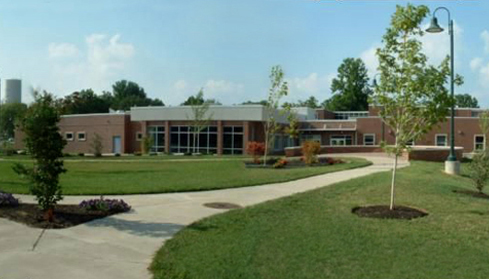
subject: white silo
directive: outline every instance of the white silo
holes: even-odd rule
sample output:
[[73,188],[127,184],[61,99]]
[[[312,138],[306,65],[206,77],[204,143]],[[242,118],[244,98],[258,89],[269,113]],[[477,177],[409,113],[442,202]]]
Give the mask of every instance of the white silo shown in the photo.
[[21,84],[21,80],[19,79],[7,79],[5,80],[4,95],[4,103],[21,103],[21,93],[22,89]]

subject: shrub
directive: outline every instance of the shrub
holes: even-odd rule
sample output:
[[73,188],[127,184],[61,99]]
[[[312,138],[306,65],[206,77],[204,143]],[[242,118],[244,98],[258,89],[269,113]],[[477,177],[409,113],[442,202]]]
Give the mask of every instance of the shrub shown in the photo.
[[101,157],[102,155],[103,146],[102,142],[102,138],[98,133],[94,133],[94,136],[92,141],[90,145],[93,153],[95,157]]
[[104,199],[102,195],[99,199],[83,200],[78,206],[88,211],[98,211],[114,213],[127,212],[132,208],[123,200],[111,199]]
[[4,141],[2,144],[1,149],[2,153],[6,156],[10,156],[14,155],[15,151],[15,150],[12,143],[7,141]]
[[0,207],[3,206],[18,206],[19,204],[19,200],[12,195],[13,194],[2,192],[0,192]]
[[69,153],[63,153],[63,157],[70,157],[73,156]]
[[317,154],[318,155],[320,151],[320,143],[316,141],[304,141],[302,145],[302,151],[304,163],[307,165],[310,165],[314,163],[318,162]]
[[140,156],[143,154],[140,152],[134,152],[134,155],[136,156]]
[[148,154],[150,152],[151,148],[152,147],[154,143],[153,138],[148,136],[144,136],[141,141],[141,152],[144,154]]
[[28,151],[35,160],[33,168],[17,163],[12,167],[16,173],[31,180],[30,193],[35,195],[39,205],[45,213],[45,219],[52,223],[54,216],[54,208],[57,202],[62,199],[62,189],[59,183],[59,176],[66,171],[62,160],[60,159],[63,155],[63,149],[66,143],[59,131],[58,125],[60,118],[59,102],[50,94],[44,92],[42,95],[34,93],[35,102],[28,109],[26,114],[21,123],[21,129],[25,134],[24,142]]
[[116,157],[120,157],[122,155],[119,153],[115,153],[114,157],[115,156]]
[[288,163],[286,159],[285,158],[281,158],[283,159],[280,159],[276,162],[273,164],[273,168],[284,168],[287,164]]
[[79,158],[80,157],[84,157],[85,155],[86,154],[79,152],[81,153],[78,153]]
[[474,155],[468,169],[469,177],[472,179],[475,186],[480,193],[482,193],[484,187],[489,179],[489,151],[481,152]]
[[251,141],[247,143],[246,150],[247,154],[251,155],[253,158],[254,163],[258,164],[260,163],[259,159],[263,154],[264,156],[265,148],[265,144],[261,142]]

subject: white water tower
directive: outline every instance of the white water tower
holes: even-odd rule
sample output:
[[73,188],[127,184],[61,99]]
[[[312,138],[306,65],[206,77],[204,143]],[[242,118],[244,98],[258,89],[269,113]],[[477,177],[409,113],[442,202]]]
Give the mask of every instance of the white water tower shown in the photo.
[[22,90],[21,81],[20,79],[8,79],[4,80],[4,103],[8,104],[13,103],[21,103],[21,94]]

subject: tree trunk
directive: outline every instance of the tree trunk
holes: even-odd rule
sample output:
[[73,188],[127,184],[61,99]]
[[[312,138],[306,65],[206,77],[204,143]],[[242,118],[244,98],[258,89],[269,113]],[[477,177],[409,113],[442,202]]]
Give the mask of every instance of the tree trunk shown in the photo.
[[395,157],[393,169],[391,187],[391,193],[390,206],[390,210],[393,210],[394,208],[394,198],[395,186],[395,182],[397,166],[398,159],[398,155],[396,152]]
[[52,208],[50,208],[46,210],[44,216],[45,220],[51,223],[54,221],[54,209]]
[[263,166],[266,166],[267,157],[268,149],[268,134],[266,131],[265,136],[265,144],[264,159]]

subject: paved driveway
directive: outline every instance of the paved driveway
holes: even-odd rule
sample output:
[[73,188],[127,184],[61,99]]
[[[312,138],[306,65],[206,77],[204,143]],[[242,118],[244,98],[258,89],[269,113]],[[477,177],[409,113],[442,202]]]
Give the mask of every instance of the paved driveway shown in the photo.
[[[381,154],[355,154],[355,157],[362,157],[374,162],[372,166],[316,176],[295,181],[258,186],[200,192],[143,195],[113,196],[110,198],[122,198],[135,208],[133,212],[97,220],[71,228],[59,230],[47,230],[35,229],[0,218],[0,279],[118,279],[151,278],[151,274],[147,269],[154,254],[165,241],[185,226],[197,220],[224,211],[201,206],[207,202],[230,202],[245,206],[302,192],[373,173],[389,170],[392,166],[392,160]],[[65,197],[64,203],[76,203],[88,197],[75,196],[77,197]],[[32,202],[32,196],[21,196],[23,202]],[[407,162],[401,161],[400,166],[406,166]],[[37,247],[32,248],[37,241]]]

